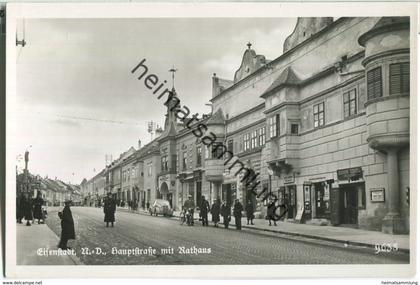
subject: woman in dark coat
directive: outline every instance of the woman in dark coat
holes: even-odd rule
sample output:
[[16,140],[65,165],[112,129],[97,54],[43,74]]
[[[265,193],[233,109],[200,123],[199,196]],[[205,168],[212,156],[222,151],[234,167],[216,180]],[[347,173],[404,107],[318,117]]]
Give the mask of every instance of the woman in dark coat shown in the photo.
[[58,246],[58,247],[63,250],[69,249],[69,247],[67,247],[67,241],[71,239],[75,239],[75,232],[74,223],[72,215],[70,208],[71,203],[70,199],[65,201],[65,206],[62,212],[59,212],[59,216],[61,220],[61,229],[62,227],[61,236],[60,242]]
[[39,221],[43,220],[44,223],[44,221],[42,209],[43,203],[44,205],[44,201],[42,198],[41,192],[38,192],[37,195],[38,196],[34,199],[33,212],[34,219],[38,219],[38,224],[42,223]]
[[111,197],[111,193],[108,193],[104,203],[104,212],[105,216],[104,218],[104,222],[106,222],[106,227],[108,227],[110,222],[112,227],[114,226],[115,218],[116,204],[115,200]]
[[274,223],[274,226],[277,226],[276,221],[277,220],[275,212],[276,211],[276,207],[275,202],[277,201],[270,201],[267,207],[267,218],[269,221],[269,226],[271,226],[271,221],[275,222]]
[[214,227],[218,227],[218,224],[220,220],[220,205],[219,201],[215,200],[214,201],[211,207],[212,222],[214,223]]
[[26,226],[31,226],[31,225],[30,221],[33,220],[33,214],[32,212],[33,208],[32,204],[32,200],[29,196],[29,194],[25,194],[24,209],[24,217],[27,222],[26,221]]
[[223,201],[223,204],[221,206],[221,214],[223,217],[223,219],[224,227],[227,228],[229,227],[229,223],[231,218],[231,210],[229,206],[227,205],[225,201]]
[[241,203],[240,204],[239,199],[236,199],[235,201],[233,215],[234,213],[236,229],[239,230],[241,230],[241,222],[243,207]]
[[248,226],[251,221],[251,225],[255,225],[253,224],[254,214],[254,208],[252,203],[249,199],[248,202],[246,206],[246,207],[245,211],[246,209],[247,219],[247,224]]

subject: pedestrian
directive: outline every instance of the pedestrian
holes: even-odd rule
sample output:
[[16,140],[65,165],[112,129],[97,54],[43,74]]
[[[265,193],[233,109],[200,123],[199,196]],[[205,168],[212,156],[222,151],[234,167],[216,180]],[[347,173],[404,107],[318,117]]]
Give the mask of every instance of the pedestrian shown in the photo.
[[33,214],[32,199],[30,198],[28,193],[25,194],[24,209],[24,217],[26,221],[26,226],[31,226],[30,220],[31,222],[33,219]]
[[240,204],[239,199],[236,199],[235,201],[233,213],[235,218],[235,222],[236,228],[237,230],[241,230],[241,222],[243,207],[241,203]]
[[219,201],[218,200],[214,200],[212,205],[211,208],[212,222],[214,223],[214,227],[218,227],[218,224],[220,220],[220,216],[221,206]]
[[66,200],[65,203],[64,201],[65,205],[62,211],[58,213],[58,214],[61,220],[61,229],[62,227],[60,241],[58,247],[63,250],[71,249],[67,245],[68,240],[73,239],[75,239],[75,232],[74,223],[71,210],[70,211],[71,200]]
[[148,201],[147,200],[146,207],[147,209],[145,210],[149,210],[150,206],[150,202]]
[[205,196],[202,196],[200,208],[200,214],[202,221],[202,225],[204,226],[208,226],[208,212],[210,211],[210,207],[209,203],[206,199]]
[[190,218],[192,220],[188,221],[187,220],[187,224],[193,226],[194,224],[194,212],[195,204],[192,198],[192,195],[188,195],[188,201],[187,199],[184,203],[184,206],[185,210],[189,212]]
[[105,214],[104,218],[104,222],[106,222],[106,227],[109,227],[109,223],[111,223],[111,226],[114,227],[115,218],[116,204],[115,200],[112,197],[110,192],[108,192],[107,195],[107,197],[104,202],[104,214]]
[[44,203],[44,201],[42,198],[42,194],[39,190],[37,193],[37,197],[34,199],[33,208],[33,218],[38,220],[38,224],[40,224],[42,219],[42,223],[44,223],[43,212],[42,207]]
[[253,224],[254,214],[254,208],[252,203],[251,200],[248,200],[248,202],[246,206],[246,207],[245,211],[246,209],[247,219],[247,224],[248,226],[250,222],[252,226],[253,225],[255,224]]
[[272,220],[274,222],[274,226],[277,226],[276,221],[275,213],[276,209],[276,205],[275,204],[276,200],[270,200],[267,206],[267,218],[269,222],[269,226],[273,225],[271,223]]
[[24,216],[25,211],[24,210],[25,202],[25,198],[23,194],[19,194],[17,198],[16,199],[16,215],[17,223],[18,223],[22,224],[22,220]]
[[230,206],[226,204],[226,200],[225,202],[224,200],[221,206],[221,215],[223,216],[223,220],[224,226],[226,229],[229,227],[229,223],[231,219],[231,211]]

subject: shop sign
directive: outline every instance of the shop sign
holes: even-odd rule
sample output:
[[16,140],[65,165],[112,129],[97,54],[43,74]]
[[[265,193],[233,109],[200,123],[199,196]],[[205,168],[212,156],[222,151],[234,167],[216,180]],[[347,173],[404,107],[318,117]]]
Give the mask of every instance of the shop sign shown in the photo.
[[370,190],[371,198],[371,202],[385,202],[385,189],[383,188],[373,188],[371,189]]
[[337,176],[338,180],[358,180],[362,178],[363,178],[363,172],[361,167],[353,167],[355,168],[350,168],[337,170]]
[[295,182],[295,178],[294,175],[286,175],[288,176],[284,176],[284,184],[288,184],[293,183]]

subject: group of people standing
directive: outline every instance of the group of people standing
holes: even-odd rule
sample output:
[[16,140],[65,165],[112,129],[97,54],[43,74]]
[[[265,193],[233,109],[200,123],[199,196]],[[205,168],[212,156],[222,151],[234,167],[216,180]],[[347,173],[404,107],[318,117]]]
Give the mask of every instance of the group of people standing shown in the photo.
[[17,223],[22,223],[22,219],[26,219],[26,226],[31,226],[31,224],[38,220],[38,224],[44,223],[46,218],[47,213],[42,208],[45,203],[42,197],[42,193],[38,191],[36,198],[32,199],[29,194],[30,193],[21,194],[17,197],[16,202],[16,215]]
[[[200,219],[203,226],[208,226],[208,214],[211,213],[211,220],[216,228],[219,226],[220,218],[221,215],[223,218],[223,223],[225,228],[228,228],[231,220],[232,212],[231,206],[225,201],[222,202],[220,199],[215,199],[211,206],[204,196],[202,196],[199,208]],[[233,206],[233,216],[235,219],[235,225],[237,230],[241,230],[242,226],[242,212],[244,209],[242,203],[240,203],[239,199],[236,199]],[[248,202],[245,208],[247,215],[247,224],[253,225],[254,213],[254,207],[251,201]],[[189,199],[184,203],[184,209],[192,209],[195,207],[194,202],[191,195],[189,195]]]

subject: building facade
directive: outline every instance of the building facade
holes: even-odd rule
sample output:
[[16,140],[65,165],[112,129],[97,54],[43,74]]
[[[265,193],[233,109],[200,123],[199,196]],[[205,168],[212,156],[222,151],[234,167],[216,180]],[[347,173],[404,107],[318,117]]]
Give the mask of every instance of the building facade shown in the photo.
[[[159,198],[168,200],[174,209],[179,209],[190,194],[198,205],[203,194],[208,200],[225,199],[230,205],[238,198],[243,204],[252,201],[259,217],[265,217],[266,203],[263,198],[255,194],[243,178],[245,167],[258,175],[258,183],[252,186],[257,193],[268,191],[277,196],[279,205],[287,205],[286,221],[304,223],[342,225],[392,233],[409,233],[409,201],[405,198],[409,188],[409,147],[410,55],[409,18],[402,17],[364,18],[330,18],[299,18],[292,34],[286,39],[278,57],[272,61],[259,54],[248,44],[238,69],[230,80],[221,78],[214,74],[212,78],[212,113],[201,117],[183,113],[175,106],[181,102],[174,88],[166,103],[167,109],[164,129],[160,136],[137,152],[125,153],[124,158],[134,156],[144,177],[140,183],[146,201],[150,203]],[[121,173],[134,166],[122,166],[117,160],[105,171],[110,192],[116,193],[126,185],[121,183]],[[212,144],[206,144],[202,137],[190,129],[201,129],[202,133],[213,134]],[[232,160],[223,150],[222,145],[236,158]]]

